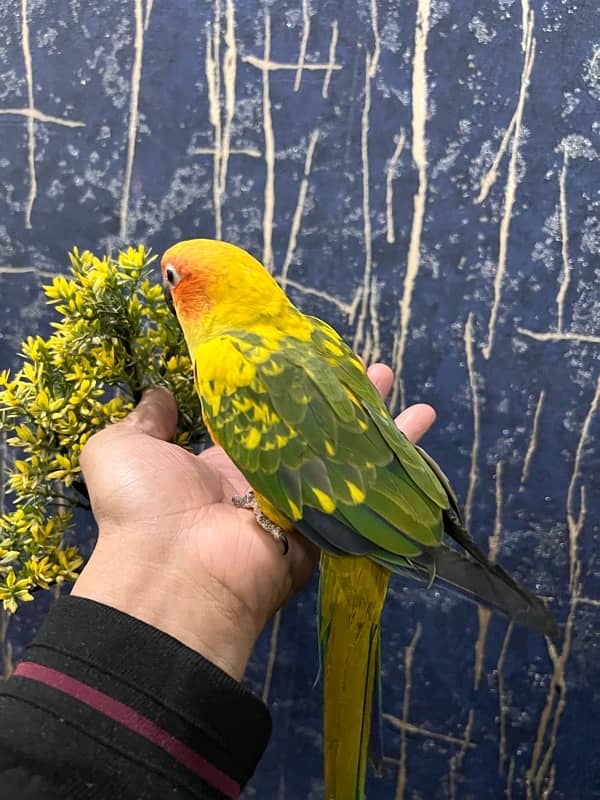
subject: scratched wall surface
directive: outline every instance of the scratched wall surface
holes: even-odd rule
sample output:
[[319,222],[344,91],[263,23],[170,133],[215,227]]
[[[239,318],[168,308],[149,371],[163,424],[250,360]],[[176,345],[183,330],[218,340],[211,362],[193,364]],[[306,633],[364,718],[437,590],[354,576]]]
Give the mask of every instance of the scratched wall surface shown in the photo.
[[[159,251],[180,237],[217,235],[240,244],[261,257],[303,309],[332,321],[367,359],[383,358],[397,370],[393,407],[424,400],[436,406],[440,421],[424,443],[452,477],[476,539],[527,584],[548,598],[562,628],[553,644],[456,600],[394,580],[384,618],[385,772],[369,782],[368,797],[413,800],[429,798],[600,798],[600,755],[592,740],[600,697],[599,447],[600,254],[600,19],[595,3],[532,0],[462,1],[430,0],[337,2],[313,0],[191,2],[0,0],[0,367],[16,365],[15,351],[23,336],[48,323],[39,283],[65,268],[65,252],[74,244],[100,251],[141,240]],[[284,610],[260,641],[248,672],[247,683],[269,703],[275,724],[272,742],[245,797],[321,798],[320,687],[311,688],[317,669],[314,585]],[[6,672],[36,629],[52,597],[47,596],[0,625]],[[82,546],[89,549],[92,533],[82,527]]]

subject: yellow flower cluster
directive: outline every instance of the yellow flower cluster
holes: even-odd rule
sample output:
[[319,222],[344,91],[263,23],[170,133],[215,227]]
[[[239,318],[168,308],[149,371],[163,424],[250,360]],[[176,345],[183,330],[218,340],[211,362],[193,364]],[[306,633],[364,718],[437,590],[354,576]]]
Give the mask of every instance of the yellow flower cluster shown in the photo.
[[94,432],[126,415],[148,385],[166,385],[174,392],[180,410],[177,442],[185,446],[191,445],[191,434],[201,435],[199,404],[191,381],[191,367],[177,322],[165,303],[161,286],[149,279],[150,266],[156,258],[142,246],[119,253],[118,258],[99,258],[87,250],[81,253],[75,248],[70,255],[70,276],[58,276],[44,289],[48,303],[54,305],[59,316],[49,337],[29,337],[22,346],[23,367],[12,377],[7,370],[0,372],[0,432],[6,436],[6,444],[17,454],[9,465],[7,484],[13,507],[0,516],[0,598],[6,611],[14,612],[19,602],[33,599],[32,590],[74,579],[83,560],[75,547],[65,545],[76,507],[89,507],[80,472],[79,456],[85,443]]

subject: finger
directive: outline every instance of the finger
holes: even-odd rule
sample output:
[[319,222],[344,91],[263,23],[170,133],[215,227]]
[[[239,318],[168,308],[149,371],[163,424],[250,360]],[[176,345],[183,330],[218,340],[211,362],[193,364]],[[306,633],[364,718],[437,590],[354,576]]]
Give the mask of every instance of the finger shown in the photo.
[[168,390],[158,387],[153,387],[145,391],[140,402],[127,417],[117,423],[110,425],[92,436],[85,445],[80,456],[80,463],[84,476],[98,463],[115,444],[115,437],[122,437],[124,433],[140,433],[169,442],[175,433],[177,418],[177,407],[173,396]]
[[424,404],[416,404],[405,409],[395,420],[397,426],[406,436],[413,443],[417,443],[422,437],[431,427],[435,421],[436,417],[435,411],[431,406]]
[[119,425],[126,426],[132,426],[138,431],[164,441],[170,441],[175,433],[177,421],[177,407],[174,397],[170,391],[162,387],[152,387],[144,391],[141,401],[133,410]]
[[388,366],[382,363],[374,363],[367,370],[367,374],[368,376],[379,392],[383,399],[385,399],[389,393],[393,384],[393,372]]
[[290,591],[288,592],[286,600],[288,600],[304,587],[319,564],[320,554],[320,549],[295,530],[287,534],[290,547],[290,559],[292,563],[290,565]]

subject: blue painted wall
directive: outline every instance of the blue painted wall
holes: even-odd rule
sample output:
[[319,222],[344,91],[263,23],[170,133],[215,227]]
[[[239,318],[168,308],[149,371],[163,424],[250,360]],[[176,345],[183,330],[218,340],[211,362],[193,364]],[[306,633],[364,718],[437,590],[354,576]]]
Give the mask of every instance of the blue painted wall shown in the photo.
[[[425,400],[437,408],[440,421],[424,443],[452,477],[476,538],[484,548],[496,529],[499,558],[522,581],[549,598],[563,631],[555,646],[492,617],[485,636],[475,607],[394,580],[385,614],[384,676],[386,767],[383,779],[369,783],[369,797],[411,800],[438,798],[600,798],[600,755],[591,742],[599,707],[600,575],[598,566],[600,283],[600,165],[600,14],[595,3],[542,0],[365,2],[217,0],[209,2],[0,0],[0,367],[17,365],[15,352],[23,336],[48,324],[39,284],[62,269],[72,244],[100,251],[142,241],[159,251],[180,237],[222,235],[266,260],[304,310],[323,316],[343,331],[361,354],[393,363],[398,376],[393,405]],[[320,687],[311,688],[317,670],[314,585],[282,612],[277,628],[265,632],[248,671],[248,685],[267,697],[274,719],[274,738],[246,797],[300,799],[321,797]],[[12,618],[2,641],[7,666],[32,636],[51,598],[47,595]],[[82,546],[89,551],[93,532],[81,527]]]

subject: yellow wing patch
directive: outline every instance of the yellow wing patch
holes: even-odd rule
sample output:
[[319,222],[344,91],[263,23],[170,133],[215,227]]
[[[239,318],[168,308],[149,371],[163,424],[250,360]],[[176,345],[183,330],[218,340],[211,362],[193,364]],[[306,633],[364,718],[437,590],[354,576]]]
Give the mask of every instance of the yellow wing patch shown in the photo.
[[232,395],[240,388],[250,385],[256,377],[256,367],[234,344],[231,340],[224,337],[218,337],[208,341],[197,349],[194,359],[197,370],[198,388],[201,396],[207,398],[215,394],[223,394]]
[[271,427],[280,423],[281,421],[280,416],[266,403],[251,403],[252,416],[253,422],[259,422],[264,424],[264,426]]
[[349,481],[345,481],[345,484],[348,489],[351,498],[354,503],[357,504],[363,503],[366,497],[365,492],[360,489],[357,485]]
[[330,341],[326,340],[324,343],[325,349],[334,356],[341,358],[344,354],[342,349],[336,344]]
[[260,431],[256,428],[250,428],[242,439],[242,442],[245,447],[251,450],[253,450],[257,448],[261,441],[261,435]]
[[284,365],[273,360],[268,363],[264,364],[262,368],[264,374],[268,377],[276,377],[284,372]]
[[231,402],[233,407],[236,412],[242,413],[246,413],[252,409],[254,404],[250,398],[241,396],[243,397],[234,397]]
[[310,491],[312,492],[316,499],[321,509],[326,513],[332,513],[335,511],[336,507],[335,501],[331,497],[321,490],[314,487],[310,487]]

